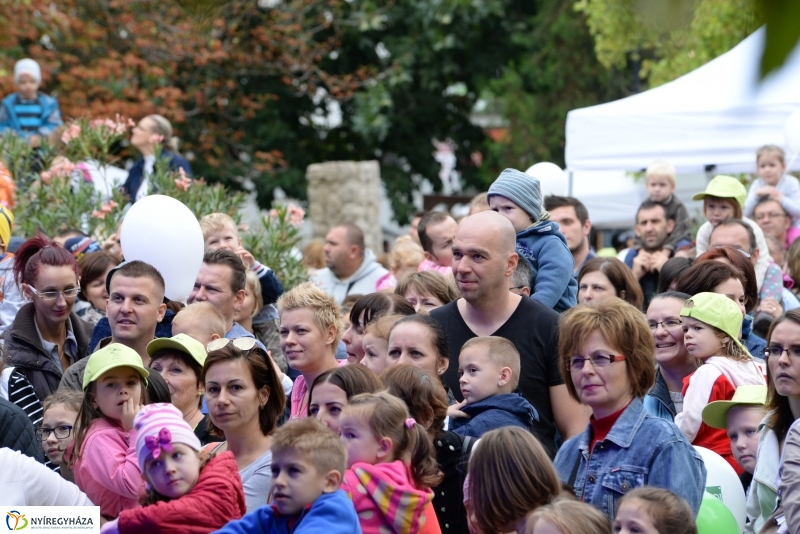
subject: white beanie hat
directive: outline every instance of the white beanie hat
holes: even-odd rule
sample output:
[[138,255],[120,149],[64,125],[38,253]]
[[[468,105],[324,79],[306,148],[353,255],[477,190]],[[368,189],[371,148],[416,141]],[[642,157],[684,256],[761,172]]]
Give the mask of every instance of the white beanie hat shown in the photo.
[[199,452],[202,446],[199,440],[188,423],[186,423],[181,412],[173,405],[169,403],[155,403],[143,407],[134,418],[134,427],[137,431],[136,442],[137,456],[141,472],[144,473],[145,462],[150,455],[157,459],[162,452],[171,452],[173,443],[181,443]]
[[37,62],[29,58],[25,58],[16,63],[14,69],[14,79],[15,83],[19,83],[19,79],[22,74],[27,74],[34,78],[39,85],[42,81],[41,68]]

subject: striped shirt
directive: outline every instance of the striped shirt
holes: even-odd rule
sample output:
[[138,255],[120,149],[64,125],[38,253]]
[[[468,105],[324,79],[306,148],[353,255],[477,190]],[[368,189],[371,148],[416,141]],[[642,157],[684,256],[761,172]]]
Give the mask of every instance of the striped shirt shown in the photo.
[[[4,369],[0,377],[0,396],[6,399],[17,406],[24,411],[35,428],[39,428],[43,419],[43,407],[32,386],[25,376],[17,369],[12,367]],[[58,473],[59,467],[45,458],[45,465]]]

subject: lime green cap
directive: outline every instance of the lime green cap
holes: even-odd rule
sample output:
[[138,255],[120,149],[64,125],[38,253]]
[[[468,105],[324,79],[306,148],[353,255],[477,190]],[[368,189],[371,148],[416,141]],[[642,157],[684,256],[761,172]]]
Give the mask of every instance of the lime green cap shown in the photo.
[[105,347],[91,354],[88,360],[84,371],[83,384],[84,392],[92,382],[98,379],[101,375],[110,370],[119,367],[132,367],[141,375],[146,385],[149,372],[143,365],[142,359],[138,353],[132,349],[119,343],[111,343]]
[[738,341],[739,333],[742,327],[743,317],[742,311],[736,303],[725,295],[708,292],[696,294],[685,302],[680,315],[686,317],[691,317],[717,328],[726,334],[748,354],[747,349]]
[[725,401],[714,401],[705,406],[702,412],[702,420],[710,427],[722,429],[726,429],[727,425],[727,415],[730,409],[736,406],[765,406],[767,397],[767,385],[742,385],[737,388],[731,400]]
[[185,334],[178,334],[170,338],[157,338],[148,343],[147,348],[147,353],[151,358],[159,351],[165,349],[169,349],[184,353],[188,355],[202,367],[205,363],[207,353],[205,348],[200,342]]
[[706,196],[710,196],[722,198],[734,198],[743,208],[747,194],[747,191],[745,187],[740,181],[733,177],[724,175],[717,175],[708,183],[706,189],[702,192],[698,193],[693,196],[693,200],[703,200]]

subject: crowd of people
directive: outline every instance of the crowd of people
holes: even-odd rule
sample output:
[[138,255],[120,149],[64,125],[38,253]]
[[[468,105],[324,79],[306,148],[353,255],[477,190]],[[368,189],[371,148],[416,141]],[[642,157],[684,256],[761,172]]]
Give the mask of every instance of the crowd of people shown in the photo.
[[[675,169],[661,161],[647,168],[647,198],[636,211],[635,238],[618,256],[599,256],[590,244],[591,218],[579,198],[542,195],[538,180],[512,168],[503,171],[460,222],[442,210],[419,214],[382,264],[365,246],[363,230],[352,224],[337,225],[304,252],[310,280],[285,291],[276,274],[244,248],[234,219],[218,212],[199,219],[206,250],[187,303],[166,300],[164,279],[152,264],[122,258],[117,235],[100,243],[76,230],[13,242],[13,211],[0,205],[0,486],[3,505],[99,505],[104,532],[481,533],[696,533],[708,472],[697,446],[719,455],[739,475],[747,500],[745,532],[800,532],[800,347],[800,239],[800,186],[786,171],[782,150],[766,145],[755,155],[758,178],[748,190],[734,177],[716,176],[694,199],[703,200],[706,222],[694,232],[685,206],[675,197]],[[31,117],[57,119],[46,98],[31,108],[42,75],[28,62],[14,70],[21,92],[4,103],[0,125],[16,122],[32,138],[48,134]],[[124,185],[133,201],[147,195],[154,160],[146,135],[133,131],[143,158]],[[157,115],[143,118],[136,129],[172,133]],[[177,154],[166,154],[174,166],[186,163]]]

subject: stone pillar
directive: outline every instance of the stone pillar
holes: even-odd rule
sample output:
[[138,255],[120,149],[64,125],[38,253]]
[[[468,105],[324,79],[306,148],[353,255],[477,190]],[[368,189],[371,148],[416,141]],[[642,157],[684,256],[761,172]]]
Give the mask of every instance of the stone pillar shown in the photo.
[[366,247],[378,255],[383,251],[379,208],[380,204],[380,169],[378,161],[342,161],[313,164],[308,166],[306,175],[308,183],[308,215],[312,223],[312,236],[324,239],[330,228],[343,223],[352,223],[358,226],[364,233]]

